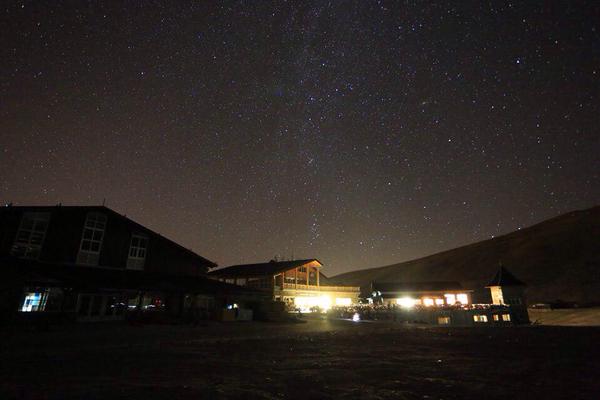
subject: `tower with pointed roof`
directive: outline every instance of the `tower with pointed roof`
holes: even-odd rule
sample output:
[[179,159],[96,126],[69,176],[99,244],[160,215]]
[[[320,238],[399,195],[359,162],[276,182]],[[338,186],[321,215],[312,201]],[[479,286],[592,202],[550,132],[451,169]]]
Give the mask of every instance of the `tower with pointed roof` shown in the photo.
[[500,265],[499,269],[491,281],[485,287],[490,289],[492,300],[492,304],[499,305],[525,305],[525,283],[524,283],[518,279],[509,271],[504,266]]

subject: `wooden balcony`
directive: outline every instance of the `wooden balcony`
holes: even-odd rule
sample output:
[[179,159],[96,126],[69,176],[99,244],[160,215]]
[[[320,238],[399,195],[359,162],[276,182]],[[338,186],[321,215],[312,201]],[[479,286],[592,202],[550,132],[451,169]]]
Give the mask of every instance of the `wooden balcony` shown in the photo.
[[[296,290],[310,291],[323,292],[359,292],[361,287],[345,286],[321,286],[300,284],[288,283],[283,283],[283,289]],[[280,287],[276,286],[276,289]]]

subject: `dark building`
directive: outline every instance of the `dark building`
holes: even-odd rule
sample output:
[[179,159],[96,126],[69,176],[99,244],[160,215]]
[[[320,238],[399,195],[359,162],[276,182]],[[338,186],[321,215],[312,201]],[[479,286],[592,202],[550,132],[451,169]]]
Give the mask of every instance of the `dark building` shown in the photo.
[[237,287],[205,278],[207,270],[216,264],[114,211],[103,206],[59,206],[24,207],[8,206],[0,209],[0,267],[4,277],[1,282],[3,315],[12,315],[16,310],[19,314],[50,313],[73,316],[79,319],[119,319],[129,312],[148,312],[162,310],[178,316],[191,312],[205,316],[229,302],[239,301],[246,296],[253,298],[255,294]]

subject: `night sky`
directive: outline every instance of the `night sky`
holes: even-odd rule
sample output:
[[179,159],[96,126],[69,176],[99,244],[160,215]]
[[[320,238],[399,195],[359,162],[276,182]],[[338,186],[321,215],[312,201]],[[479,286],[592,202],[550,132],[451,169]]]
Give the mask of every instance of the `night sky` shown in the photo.
[[2,5],[0,24],[0,202],[18,205],[105,204],[222,265],[266,261],[273,257],[320,258],[328,275],[403,261],[506,233],[563,213],[600,204],[600,6],[597,1],[518,3],[453,1],[447,3],[342,1],[256,2],[91,2],[37,1]]

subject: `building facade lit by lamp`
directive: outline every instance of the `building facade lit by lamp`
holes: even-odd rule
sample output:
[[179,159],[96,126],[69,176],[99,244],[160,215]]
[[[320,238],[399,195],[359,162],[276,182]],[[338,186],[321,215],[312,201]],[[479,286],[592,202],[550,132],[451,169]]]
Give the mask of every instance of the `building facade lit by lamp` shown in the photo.
[[273,300],[285,302],[290,308],[305,312],[310,312],[315,310],[326,311],[334,306],[348,306],[358,303],[361,288],[350,286],[334,286],[323,284],[322,280],[327,279],[320,271],[323,265],[316,259],[306,259],[302,260],[282,261],[272,261],[265,263],[237,265],[214,270],[209,273],[210,277],[224,282],[262,290],[270,294]]
[[466,290],[457,282],[398,282],[394,283],[384,282],[372,282],[367,291],[371,294],[370,298],[373,303],[387,305],[397,305],[406,308],[417,306],[432,307],[466,305],[471,304],[471,294],[472,290]]

